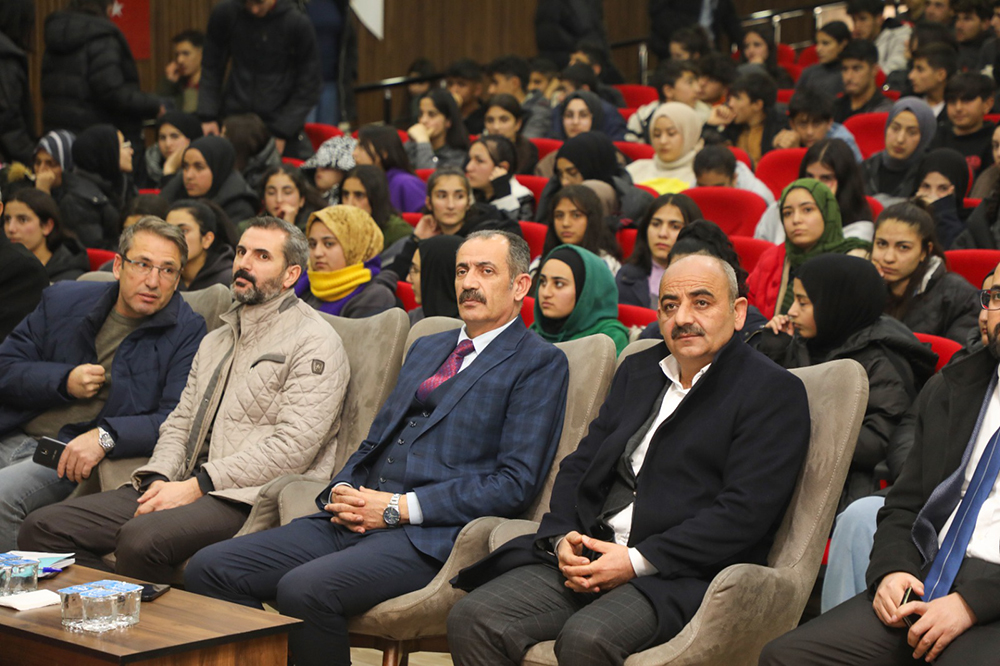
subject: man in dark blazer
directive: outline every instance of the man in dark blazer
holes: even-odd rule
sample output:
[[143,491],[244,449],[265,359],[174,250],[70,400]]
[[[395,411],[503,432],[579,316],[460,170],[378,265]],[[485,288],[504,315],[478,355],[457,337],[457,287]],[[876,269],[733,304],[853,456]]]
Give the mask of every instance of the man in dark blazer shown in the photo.
[[515,516],[524,511],[536,496],[551,464],[561,435],[569,368],[564,354],[526,329],[518,314],[530,286],[528,245],[521,238],[500,230],[471,233],[457,254],[456,286],[463,329],[421,338],[411,347],[395,388],[373,422],[368,437],[317,499],[321,512],[283,527],[217,544],[198,552],[184,573],[188,590],[256,607],[273,598],[281,612],[306,621],[291,633],[291,646],[297,666],[350,664],[347,619],[381,602],[426,586],[443,565],[462,526],[481,516]]
[[[986,292],[988,346],[942,370],[928,381],[911,410],[917,417],[913,447],[880,512],[866,579],[868,590],[765,646],[760,660],[761,665],[862,664],[912,664],[918,658],[944,665],[995,664],[1000,647],[1000,554],[998,549],[997,490],[996,479],[979,484],[989,496],[974,514],[965,515],[970,531],[963,546],[951,532],[964,521],[956,519],[973,487],[979,462],[988,460],[989,441],[1000,429],[1000,392],[997,387],[1000,334],[1000,285]],[[942,580],[937,574],[940,558],[954,552],[957,572]],[[908,589],[912,589],[910,602],[900,604]]]
[[739,296],[733,267],[716,257],[696,255],[677,260],[666,270],[660,286],[659,321],[665,343],[628,357],[615,377],[609,396],[576,452],[564,459],[553,489],[550,508],[536,533],[513,541],[459,575],[457,586],[474,591],[458,603],[449,616],[448,633],[453,660],[461,666],[518,664],[533,644],[555,638],[559,664],[621,664],[629,654],[673,637],[694,615],[712,578],[725,567],[740,561],[764,565],[808,448],[810,423],[805,389],[795,377],[745,345],[735,333],[743,325],[748,302]]

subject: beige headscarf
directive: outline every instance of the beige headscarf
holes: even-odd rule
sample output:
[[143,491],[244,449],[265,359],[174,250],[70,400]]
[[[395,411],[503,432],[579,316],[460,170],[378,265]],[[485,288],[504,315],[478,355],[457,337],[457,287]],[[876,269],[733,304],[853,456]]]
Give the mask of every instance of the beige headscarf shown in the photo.
[[672,121],[680,133],[683,140],[683,154],[676,160],[669,163],[662,162],[658,155],[654,158],[659,169],[669,169],[689,160],[693,161],[694,154],[702,147],[703,143],[701,137],[704,121],[693,108],[685,104],[677,102],[668,102],[659,106],[651,116],[649,126],[652,129],[659,118],[666,117]]
[[318,210],[310,216],[306,225],[307,233],[315,222],[321,222],[335,235],[343,250],[346,266],[350,266],[368,261],[381,253],[384,245],[384,236],[377,224],[367,212],[353,206],[337,205]]
[[595,192],[601,202],[603,217],[608,218],[618,213],[619,209],[618,195],[614,188],[606,182],[598,180],[585,180],[581,184]]

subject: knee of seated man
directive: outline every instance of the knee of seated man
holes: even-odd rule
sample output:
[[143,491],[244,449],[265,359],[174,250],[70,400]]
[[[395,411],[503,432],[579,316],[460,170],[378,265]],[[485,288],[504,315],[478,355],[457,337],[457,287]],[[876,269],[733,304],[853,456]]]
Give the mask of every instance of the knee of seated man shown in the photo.
[[28,514],[18,530],[17,541],[19,548],[27,550],[47,550],[44,541],[44,535],[50,533],[51,529],[48,523],[48,518],[51,512],[58,509],[57,504],[35,510]]
[[794,664],[798,662],[794,657],[795,651],[794,645],[797,637],[794,634],[794,630],[784,634],[766,644],[763,649],[759,658],[758,666],[783,666],[786,664]]
[[334,594],[326,594],[317,583],[312,573],[304,571],[302,566],[288,572],[280,579],[277,585],[276,598],[277,607],[281,613],[304,619],[318,613],[327,613],[342,614],[339,598]]
[[134,518],[123,524],[119,529],[115,544],[115,556],[120,565],[132,561],[143,561],[167,563],[168,553],[164,547],[167,543],[166,538],[160,530],[142,520]]
[[555,650],[559,663],[573,663],[572,654],[587,655],[604,654],[617,657],[620,650],[615,645],[616,633],[609,627],[585,618],[578,612],[572,616],[565,624],[556,639]]

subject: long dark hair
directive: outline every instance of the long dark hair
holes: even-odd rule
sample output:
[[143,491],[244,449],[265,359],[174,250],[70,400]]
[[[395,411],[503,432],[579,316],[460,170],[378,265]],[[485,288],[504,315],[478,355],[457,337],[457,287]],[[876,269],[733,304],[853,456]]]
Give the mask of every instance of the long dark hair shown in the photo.
[[[397,213],[390,203],[387,179],[385,173],[375,165],[359,165],[347,173],[344,180],[351,178],[357,178],[364,188],[372,211],[372,217],[380,229],[384,231],[390,217]],[[343,187],[340,194],[343,196]]]
[[557,236],[554,226],[554,213],[561,200],[569,199],[577,208],[585,213],[587,218],[587,227],[579,246],[598,255],[603,251],[611,255],[620,261],[622,256],[621,248],[604,219],[602,205],[598,196],[589,188],[583,185],[570,185],[562,188],[553,195],[547,218],[548,229],[543,249],[542,256],[547,256],[556,247],[564,243]]
[[235,170],[241,172],[245,169],[250,159],[259,153],[265,148],[272,137],[263,121],[257,114],[247,113],[227,116],[223,122],[225,138],[233,145],[236,155]]
[[898,297],[889,290],[885,313],[900,320],[909,312],[916,290],[922,283],[930,267],[932,256],[945,261],[943,249],[937,237],[935,220],[931,208],[916,198],[908,201],[898,203],[885,208],[875,222],[875,234],[886,221],[896,221],[911,227],[917,234],[920,239],[921,248],[927,253],[926,258],[920,263],[909,277],[907,285],[902,295]]
[[808,149],[800,165],[799,178],[809,177],[806,172],[807,167],[817,162],[833,171],[837,182],[836,199],[841,212],[843,227],[859,221],[872,221],[873,215],[865,194],[865,189],[860,165],[856,161],[853,153],[844,140],[824,138]]
[[[768,47],[768,56],[763,66],[767,72],[777,81],[781,79],[781,74],[785,70],[778,64],[777,55],[777,48],[773,29],[767,22],[744,27],[744,37],[749,33],[753,33],[760,37]],[[739,60],[740,64],[749,62],[744,54],[741,39],[739,54]]]
[[39,219],[40,226],[50,220],[54,223],[52,230],[45,238],[45,244],[50,252],[54,252],[62,243],[65,238],[73,236],[72,232],[64,229],[61,220],[60,208],[52,196],[42,191],[34,188],[26,187],[15,190],[7,199],[8,206],[11,202],[19,202],[27,206]]
[[634,247],[628,263],[638,266],[648,275],[652,270],[652,254],[648,239],[648,230],[654,215],[662,208],[667,205],[674,205],[680,210],[685,222],[685,228],[695,221],[703,218],[703,214],[697,204],[689,196],[679,193],[661,195],[648,206],[645,213],[637,225],[637,235]]
[[394,168],[398,168],[409,173],[415,174],[397,131],[392,127],[376,125],[367,125],[359,129],[357,140],[362,149],[371,155],[379,158],[383,170],[387,171]]
[[198,224],[201,235],[211,231],[215,236],[208,252],[219,252],[222,247],[227,245],[235,248],[239,238],[238,232],[228,216],[219,205],[207,198],[184,199],[174,202],[170,207],[168,213],[177,210],[185,210]]
[[290,179],[304,201],[304,206],[314,211],[327,207],[326,201],[307,180],[298,167],[283,163],[269,168],[263,175],[258,193],[263,204],[268,181],[273,176],[280,173],[285,175]]
[[465,151],[469,149],[469,136],[460,110],[453,96],[447,90],[439,88],[433,88],[421,96],[419,100],[430,99],[437,110],[449,121],[450,125],[446,130],[445,139],[445,145]]
[[517,173],[518,164],[517,153],[514,143],[505,137],[500,135],[485,135],[478,138],[473,144],[482,144],[486,149],[494,165],[498,165],[502,162],[507,162],[508,166],[508,174],[513,174]]

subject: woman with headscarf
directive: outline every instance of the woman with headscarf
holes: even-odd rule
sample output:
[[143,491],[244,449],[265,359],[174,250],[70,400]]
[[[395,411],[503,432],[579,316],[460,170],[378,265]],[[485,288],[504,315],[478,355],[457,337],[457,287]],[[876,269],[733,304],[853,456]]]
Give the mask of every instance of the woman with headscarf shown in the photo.
[[535,220],[543,222],[549,217],[552,198],[561,187],[573,184],[581,184],[585,180],[600,180],[612,186],[618,195],[621,216],[630,219],[639,219],[653,198],[649,193],[635,187],[629,174],[617,161],[617,152],[611,140],[599,132],[587,132],[567,141],[556,153],[556,172],[543,190],[535,214]]
[[793,182],[784,189],[779,206],[786,235],[785,242],[765,252],[748,278],[749,302],[769,318],[787,313],[793,302],[792,283],[802,265],[811,258],[825,254],[853,254],[867,258],[871,245],[866,240],[843,237],[841,216],[837,201],[830,189],[818,180],[803,178]]
[[90,127],[80,134],[73,145],[74,176],[66,185],[60,207],[65,228],[76,236],[87,248],[117,249],[121,214],[135,193],[129,175],[132,169],[132,148],[119,131],[109,124],[99,124]]
[[[578,90],[566,96],[563,100],[552,112],[552,138],[565,141],[588,132],[598,132],[607,136],[612,141],[624,141],[627,129],[623,118],[614,106],[605,102],[595,93],[585,90]],[[551,177],[555,168],[555,156],[551,152],[537,163],[534,174],[545,177]],[[627,160],[623,157],[618,157],[623,164]]]
[[207,136],[194,140],[184,151],[182,157],[182,172],[168,181],[160,194],[171,203],[181,199],[196,199],[204,197],[219,205],[237,226],[255,215],[260,206],[260,200],[239,173],[235,171],[235,150],[228,140],[218,136]]
[[694,158],[702,146],[701,134],[704,123],[699,115],[688,105],[677,102],[668,102],[657,108],[650,119],[650,142],[655,151],[654,158],[635,161],[626,168],[633,182],[651,187],[661,194],[676,193],[695,186],[697,181],[693,167]]
[[414,252],[406,280],[413,286],[415,300],[421,306],[408,313],[411,325],[427,317],[436,316],[459,318],[455,277],[457,251],[463,241],[462,237],[455,235],[439,235],[421,241],[418,249]]
[[949,148],[940,148],[928,152],[917,173],[918,188],[914,194],[932,208],[936,225],[936,234],[943,249],[949,249],[956,239],[965,229],[963,200],[969,184],[969,168],[964,156],[956,150]]
[[374,315],[395,306],[396,300],[393,288],[377,279],[381,271],[380,254],[383,248],[383,235],[377,224],[367,212],[353,206],[337,205],[313,213],[308,222],[307,236],[310,251],[309,268],[295,286],[295,293],[312,307],[328,314],[350,318],[362,318]]
[[567,341],[601,333],[611,338],[619,355],[629,342],[628,329],[617,319],[618,303],[613,277],[603,260],[592,252],[575,245],[560,245],[547,255],[539,270],[533,322],[529,328],[547,341],[554,343]]
[[47,133],[39,141],[35,149],[33,160],[33,171],[35,175],[35,188],[49,194],[59,203],[65,193],[64,180],[71,179],[71,172],[73,171],[72,146],[75,141],[75,135],[65,130],[55,130]]
[[880,275],[871,263],[860,258],[831,254],[810,259],[801,266],[792,286],[794,301],[786,316],[773,320],[748,342],[787,369],[800,368],[840,359],[854,359],[866,369],[869,385],[868,403],[838,511],[843,510],[851,501],[871,494],[879,489],[874,467],[886,459],[891,442],[890,436],[923,384],[934,372],[936,355],[916,339],[905,325],[883,314],[886,300],[886,288]]
[[918,188],[917,174],[922,160],[935,135],[937,124],[935,114],[924,100],[914,97],[904,97],[894,104],[888,115],[885,132],[885,149],[873,155],[863,162],[864,178],[867,192],[880,200],[909,197]]
[[157,141],[146,149],[144,157],[144,171],[140,181],[142,187],[157,189],[161,188],[166,178],[178,172],[181,168],[181,159],[185,148],[193,141],[203,136],[201,121],[193,114],[174,111],[166,113],[157,120],[156,131]]

